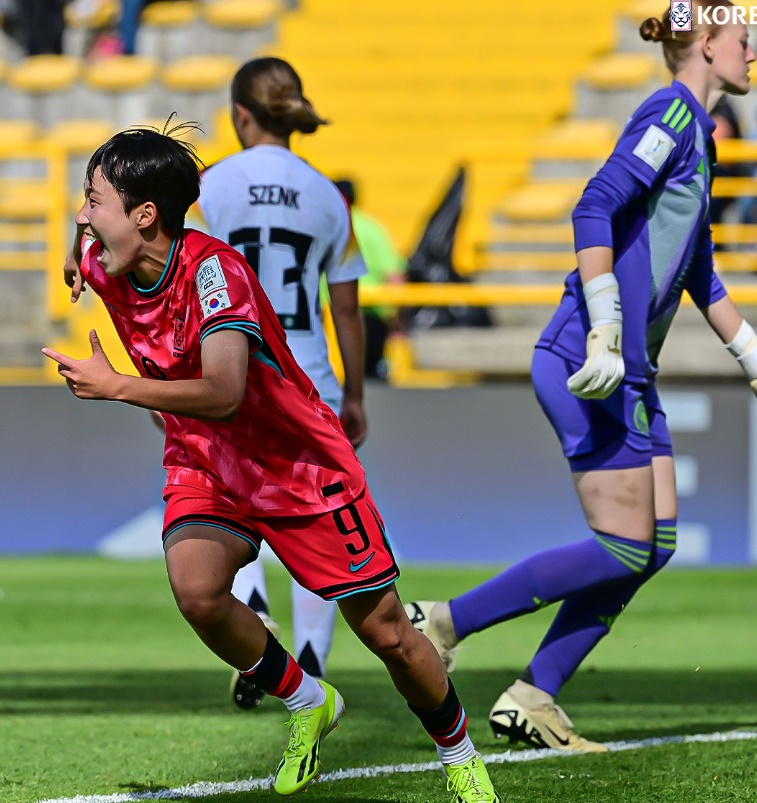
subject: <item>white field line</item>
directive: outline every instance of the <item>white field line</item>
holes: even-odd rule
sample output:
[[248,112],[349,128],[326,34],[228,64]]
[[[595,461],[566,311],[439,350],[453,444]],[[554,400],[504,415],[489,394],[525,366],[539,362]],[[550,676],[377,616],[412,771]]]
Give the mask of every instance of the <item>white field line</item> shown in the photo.
[[[272,783],[273,775],[265,778],[255,778],[233,782],[201,782],[178,788],[152,791],[103,795],[82,795],[66,798],[47,799],[38,803],[134,803],[139,801],[168,800],[187,798],[207,798],[223,794],[229,794],[268,789]],[[650,748],[671,744],[707,743],[752,740],[757,740],[757,731],[731,731],[731,732],[688,735],[678,735],[632,741],[606,742],[610,752],[617,752]],[[317,779],[317,783],[385,776],[393,774],[440,771],[438,760],[424,763],[389,765],[337,770],[323,774]],[[494,764],[528,762],[557,757],[571,758],[581,754],[573,754],[555,750],[542,750],[528,749],[482,755],[486,764]]]

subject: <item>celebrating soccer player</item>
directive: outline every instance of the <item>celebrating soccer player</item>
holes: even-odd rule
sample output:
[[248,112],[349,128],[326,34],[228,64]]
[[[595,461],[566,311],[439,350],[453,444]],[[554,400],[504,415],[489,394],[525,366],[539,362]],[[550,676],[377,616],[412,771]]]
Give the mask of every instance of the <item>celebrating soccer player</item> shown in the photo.
[[[324,599],[336,599],[345,619],[364,644],[384,662],[396,687],[436,744],[454,800],[469,803],[500,801],[466,731],[467,718],[433,645],[410,625],[394,586],[398,571],[360,464],[334,412],[320,398],[286,344],[285,333],[250,264],[229,244],[184,226],[186,212],[199,196],[201,178],[193,151],[184,142],[150,129],[138,128],[116,134],[93,154],[86,171],[85,202],[78,215],[74,256],[82,276],[66,276],[79,292],[82,278],[102,298],[139,376],[121,375],[113,369],[94,331],[90,335],[92,356],[81,361],[45,348],[76,397],[119,401],[162,413],[165,423],[166,506],[163,537],[169,580],[181,613],[208,648],[270,695],[280,697],[291,713],[289,742],[274,777],[274,791],[287,796],[302,790],[319,772],[321,742],[338,724],[345,706],[337,689],[305,673],[252,610],[230,593],[237,570],[255,557],[265,539],[297,581]],[[87,228],[95,238],[82,257],[81,238]]]

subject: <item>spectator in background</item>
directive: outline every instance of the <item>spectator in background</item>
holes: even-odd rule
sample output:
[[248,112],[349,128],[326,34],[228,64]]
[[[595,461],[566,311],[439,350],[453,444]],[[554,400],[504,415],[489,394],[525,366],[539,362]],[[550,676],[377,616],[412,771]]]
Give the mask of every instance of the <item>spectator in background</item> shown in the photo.
[[46,54],[63,54],[63,35],[65,26],[63,13],[65,0],[21,0],[11,5],[14,11],[17,26],[15,30],[17,39],[27,56]]
[[[109,16],[106,22],[93,31],[92,40],[87,47],[85,57],[92,62],[119,55],[135,55],[137,48],[137,37],[142,13],[145,7],[156,0],[120,0],[118,16]],[[74,0],[78,15],[95,19],[99,11],[110,6],[106,0]]]
[[[406,260],[400,255],[383,225],[356,205],[356,192],[353,180],[344,178],[334,182],[350,206],[354,234],[369,273],[359,279],[359,286],[377,286],[385,284],[401,284],[405,281]],[[395,308],[383,306],[379,307],[362,307],[365,326],[365,377],[386,379],[388,373],[384,353],[386,341],[391,331],[399,326]]]
[[121,15],[118,29],[122,47],[123,54],[128,55],[134,55],[136,51],[136,40],[139,27],[141,14],[145,6],[154,0],[121,0]]

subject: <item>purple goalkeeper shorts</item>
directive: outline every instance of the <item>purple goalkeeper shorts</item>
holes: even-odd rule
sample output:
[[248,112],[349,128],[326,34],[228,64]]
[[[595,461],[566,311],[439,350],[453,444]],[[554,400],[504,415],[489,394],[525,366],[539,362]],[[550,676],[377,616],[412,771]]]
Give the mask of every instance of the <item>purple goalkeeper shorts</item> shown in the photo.
[[623,383],[605,400],[583,400],[571,394],[567,388],[567,379],[581,367],[546,349],[536,348],[532,364],[532,380],[537,399],[560,439],[563,451],[573,472],[633,468],[650,465],[653,457],[672,456],[672,444],[664,413],[655,387]]

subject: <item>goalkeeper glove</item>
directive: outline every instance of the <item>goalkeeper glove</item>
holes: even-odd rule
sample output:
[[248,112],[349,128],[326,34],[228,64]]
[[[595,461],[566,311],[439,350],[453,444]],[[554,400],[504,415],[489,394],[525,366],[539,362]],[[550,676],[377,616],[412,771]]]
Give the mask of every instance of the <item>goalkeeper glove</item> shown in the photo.
[[727,349],[736,359],[750,383],[753,390],[757,396],[757,337],[753,328],[743,319],[741,325],[732,343],[726,345]]
[[567,384],[569,391],[581,399],[605,399],[617,388],[624,376],[625,368],[622,353],[622,312],[620,304],[619,287],[616,277],[611,273],[599,275],[584,286],[584,295],[592,328],[588,334],[586,344],[587,358],[582,368],[568,379]]

